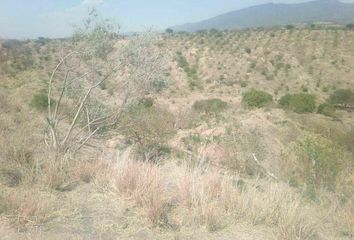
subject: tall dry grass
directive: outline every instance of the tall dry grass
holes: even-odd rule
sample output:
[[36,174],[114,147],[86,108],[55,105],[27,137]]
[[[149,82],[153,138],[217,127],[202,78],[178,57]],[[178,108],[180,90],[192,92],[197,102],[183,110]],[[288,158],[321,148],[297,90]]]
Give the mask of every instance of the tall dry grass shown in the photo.
[[186,167],[169,164],[160,166],[148,163],[125,160],[112,165],[96,177],[96,183],[115,193],[118,198],[122,196],[129,201],[133,201],[136,207],[143,211],[144,215],[151,224],[165,227],[186,228],[202,227],[212,231],[216,231],[240,222],[245,222],[255,225],[264,225],[273,229],[278,239],[310,239],[316,235],[320,221],[320,217],[315,208],[302,201],[301,195],[290,188],[285,184],[266,181],[259,181],[251,183],[245,183],[244,187],[237,186],[238,179],[215,171],[203,173],[197,169],[193,170]]

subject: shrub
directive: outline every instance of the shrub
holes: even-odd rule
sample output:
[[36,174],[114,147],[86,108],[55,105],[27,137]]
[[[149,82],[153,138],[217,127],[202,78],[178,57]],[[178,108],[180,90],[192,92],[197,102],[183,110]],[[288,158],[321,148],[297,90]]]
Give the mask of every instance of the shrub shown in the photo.
[[249,48],[245,48],[245,52],[249,54],[251,53],[251,49]]
[[348,89],[341,89],[334,91],[330,96],[328,100],[329,103],[334,104],[342,105],[346,106],[350,104],[354,104],[354,92]]
[[[48,106],[48,98],[47,94],[43,91],[39,93],[35,95],[34,95],[31,101],[30,105],[38,110],[42,111],[46,109]],[[54,103],[53,99],[51,102],[51,105],[55,104]]]
[[254,107],[259,108],[264,107],[270,104],[273,100],[272,95],[269,95],[271,94],[265,92],[252,89],[252,90],[249,91],[243,94],[242,101],[243,104],[248,107]]
[[335,117],[335,114],[336,110],[334,106],[328,103],[323,103],[318,106],[318,108],[317,113],[322,114],[329,117]]
[[240,81],[240,86],[243,88],[247,87],[248,85],[247,81]]
[[227,108],[227,103],[219,99],[209,99],[205,100],[200,100],[195,102],[193,106],[193,108],[195,111],[207,113],[208,114],[212,113],[216,114],[222,111]]
[[160,107],[153,105],[153,100],[148,98],[140,100],[130,106],[127,111],[123,113],[121,120],[121,131],[127,141],[135,145],[135,149],[137,154],[146,160],[155,161],[164,155],[169,152],[169,148],[165,144],[167,141],[175,132],[173,125],[174,121],[173,115]]
[[295,112],[299,113],[314,112],[316,108],[316,99],[315,95],[302,93],[300,94],[287,94],[282,97],[279,101],[279,103],[284,109],[288,109]]

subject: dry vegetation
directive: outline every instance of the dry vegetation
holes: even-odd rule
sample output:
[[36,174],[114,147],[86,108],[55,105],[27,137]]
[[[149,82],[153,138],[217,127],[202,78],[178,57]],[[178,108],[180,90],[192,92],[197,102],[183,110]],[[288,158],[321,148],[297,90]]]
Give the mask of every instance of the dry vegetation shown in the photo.
[[[253,30],[228,32],[179,33],[159,36],[146,42],[109,35],[109,40],[114,42],[105,59],[95,55],[96,64],[86,84],[96,84],[90,101],[82,101],[87,88],[64,89],[67,99],[62,102],[60,118],[50,120],[61,121],[54,131],[62,142],[80,103],[89,110],[80,112],[70,139],[63,147],[57,147],[48,137],[48,103],[54,109],[58,102],[58,96],[48,102],[48,79],[63,54],[63,49],[72,51],[70,41],[40,39],[23,42],[6,40],[0,42],[0,99],[0,233],[1,239],[283,239],[352,239],[354,235],[354,178],[353,167],[354,121],[352,110],[354,106],[354,31],[337,28],[319,28],[305,28]],[[65,68],[59,69],[54,82],[66,81],[66,71],[70,72],[69,79],[78,79],[92,64],[86,56],[82,56],[87,65],[75,58],[64,64]],[[99,79],[112,69],[104,62],[116,60],[117,53],[124,57],[117,62],[120,68],[103,84]],[[151,53],[158,48],[165,58],[161,69],[156,65],[163,63]],[[84,37],[90,39],[90,48],[95,41],[87,28]],[[90,120],[101,120],[103,116],[110,116],[104,124]],[[54,93],[61,93],[59,85]],[[111,111],[117,117],[112,119]]]

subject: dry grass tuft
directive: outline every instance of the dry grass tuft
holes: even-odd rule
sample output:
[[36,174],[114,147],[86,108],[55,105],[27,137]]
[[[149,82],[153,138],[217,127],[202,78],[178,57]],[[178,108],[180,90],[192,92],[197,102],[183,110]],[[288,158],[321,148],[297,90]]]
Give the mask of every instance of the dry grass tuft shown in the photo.
[[145,209],[145,214],[152,225],[162,224],[166,224],[167,208],[170,201],[169,197],[165,195],[166,190],[166,186],[161,178],[161,174],[157,166],[147,163],[140,163],[133,161],[131,162],[125,162],[116,167],[117,169],[116,175],[112,179],[113,188],[117,193],[121,194],[129,199],[134,201],[138,207]]

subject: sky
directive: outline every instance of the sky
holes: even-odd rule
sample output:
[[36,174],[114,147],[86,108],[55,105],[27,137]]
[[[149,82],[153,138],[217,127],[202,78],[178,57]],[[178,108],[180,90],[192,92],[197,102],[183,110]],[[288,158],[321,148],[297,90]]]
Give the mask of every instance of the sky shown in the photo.
[[[244,8],[255,5],[271,2],[291,3],[304,2],[306,0],[208,0],[0,0],[0,38],[13,38],[22,39],[26,38],[49,37],[53,38],[69,36],[72,32],[73,26],[79,24],[87,15],[89,9],[95,7],[102,16],[110,18],[119,26],[121,32],[138,32],[152,28],[158,31],[163,30],[171,26],[203,20],[227,12]],[[344,2],[350,2],[354,3],[354,0],[341,0]]]

